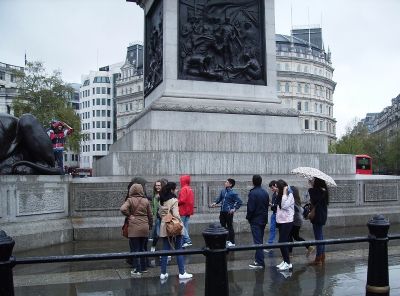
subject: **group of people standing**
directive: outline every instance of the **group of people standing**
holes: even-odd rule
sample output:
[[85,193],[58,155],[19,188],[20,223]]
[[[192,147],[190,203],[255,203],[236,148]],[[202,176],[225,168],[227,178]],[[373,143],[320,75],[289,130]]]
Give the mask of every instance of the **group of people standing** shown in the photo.
[[[145,191],[146,180],[142,178],[134,178],[128,186],[128,194],[123,205],[120,208],[121,213],[127,217],[129,221],[128,233],[130,252],[140,252],[147,251],[148,239],[151,230],[152,245],[150,251],[155,251],[159,238],[162,242],[163,250],[180,249],[188,247],[192,245],[189,233],[189,221],[194,209],[194,194],[190,184],[190,175],[184,175],[180,177],[181,189],[178,196],[177,184],[164,179],[157,180],[154,184],[152,197],[148,197]],[[180,235],[169,237],[166,230],[166,225],[163,219],[169,213],[181,221],[184,226]],[[131,276],[140,276],[147,271],[147,267],[152,266],[145,257],[135,258],[131,263],[133,268],[131,272]],[[191,279],[193,275],[185,271],[184,263],[184,259],[182,255],[178,255],[177,260],[180,280]],[[160,279],[165,282],[168,277],[167,268],[168,260],[168,256],[161,256],[161,270]]]
[[[300,235],[300,231],[303,221],[303,211],[299,191],[295,186],[290,186],[283,180],[274,180],[269,183],[269,187],[272,192],[272,197],[270,202],[268,192],[261,187],[262,180],[260,175],[253,175],[253,182],[254,188],[250,190],[247,208],[247,212],[246,219],[250,222],[254,244],[262,244],[264,231],[268,217],[268,205],[272,212],[270,226],[269,237],[267,243],[270,244],[274,243],[276,227],[279,229],[279,243],[298,241],[305,241]],[[329,203],[329,195],[326,183],[322,179],[314,178],[308,182],[310,186],[308,190],[310,201],[315,213],[313,217],[304,217],[312,222],[315,240],[323,240],[323,227],[327,220],[327,207]],[[282,262],[275,267],[280,271],[292,270],[293,266],[290,260],[290,255],[292,251],[292,247],[281,247]],[[250,268],[264,268],[264,255],[262,250],[257,250],[255,256],[255,262],[249,265]],[[323,264],[325,260],[325,249],[324,245],[317,245],[316,257],[312,264]],[[316,249],[310,245],[306,245],[307,253],[307,257]],[[264,252],[270,252],[270,250],[264,250]]]
[[[152,198],[147,196],[145,190],[145,180],[141,178],[134,178],[128,186],[128,194],[120,210],[129,219],[129,243],[131,252],[147,251],[148,238],[151,230],[152,245],[150,251],[155,251],[159,237],[162,241],[163,250],[178,249],[190,247],[192,243],[189,233],[189,222],[194,210],[194,194],[190,184],[190,175],[182,175],[180,179],[180,190],[178,195],[177,184],[163,179],[157,180],[154,184]],[[299,235],[303,220],[303,211],[299,191],[296,187],[290,186],[283,180],[271,181],[268,186],[272,192],[271,200],[268,193],[262,186],[262,178],[259,174],[252,177],[253,188],[249,191],[246,218],[249,222],[254,244],[263,244],[265,229],[268,222],[268,212],[271,208],[270,230],[267,244],[274,243],[276,227],[279,231],[279,243],[305,240]],[[229,178],[225,181],[224,186],[219,195],[211,205],[212,208],[220,204],[220,211],[219,218],[221,226],[228,230],[227,247],[235,246],[235,234],[233,226],[234,213],[241,207],[243,203],[237,192],[233,189],[236,183],[234,179]],[[308,192],[315,213],[310,220],[313,226],[315,240],[323,240],[323,227],[327,220],[327,207],[329,203],[329,195],[327,185],[322,179],[315,178],[309,181],[310,185]],[[163,218],[170,213],[184,225],[181,234],[173,237],[168,236]],[[281,247],[282,262],[276,266],[279,271],[291,270],[293,266],[290,260],[292,248],[286,247]],[[131,262],[133,269],[130,273],[134,276],[138,276],[147,271],[147,267],[151,264],[144,258],[135,259]],[[259,249],[255,253],[254,262],[248,267],[256,269],[265,267],[264,253],[271,251]],[[189,279],[194,275],[186,272],[183,255],[178,255],[177,260],[180,280]],[[325,260],[325,245],[317,245],[316,257],[312,264],[323,264]],[[167,265],[169,260],[168,256],[162,256],[160,278],[163,282],[168,278]],[[307,257],[316,250],[313,246],[307,244]]]

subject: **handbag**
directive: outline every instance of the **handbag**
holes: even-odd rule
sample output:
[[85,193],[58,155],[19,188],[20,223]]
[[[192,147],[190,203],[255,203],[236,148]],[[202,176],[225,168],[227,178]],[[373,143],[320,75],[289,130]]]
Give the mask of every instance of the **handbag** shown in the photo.
[[307,203],[307,204],[303,206],[303,218],[307,220],[307,219],[311,220],[314,219],[315,215],[315,208],[311,203]]
[[128,238],[128,231],[129,223],[129,219],[130,218],[126,217],[121,231],[123,237],[124,236],[126,238]]
[[166,232],[168,237],[173,236],[181,235],[183,227],[181,220],[172,215],[169,207],[168,212],[162,219],[166,226]]
[[[121,229],[121,233],[123,237],[128,238],[130,237],[128,237],[129,231],[128,232],[129,224],[129,217],[126,217],[124,221],[124,223]],[[133,213],[132,215],[134,215],[135,214],[138,207],[137,205],[137,207]],[[138,206],[140,202],[141,201],[139,201]]]

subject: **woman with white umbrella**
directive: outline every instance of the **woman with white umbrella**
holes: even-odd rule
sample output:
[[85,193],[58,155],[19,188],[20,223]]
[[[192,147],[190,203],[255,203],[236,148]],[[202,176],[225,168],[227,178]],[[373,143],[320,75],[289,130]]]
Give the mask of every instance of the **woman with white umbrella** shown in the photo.
[[[327,207],[329,203],[329,194],[326,182],[319,178],[315,177],[309,181],[311,186],[308,191],[310,197],[310,201],[315,212],[313,216],[314,217],[310,217],[310,222],[312,223],[315,240],[324,240],[323,233],[323,227],[327,221],[327,217],[328,211]],[[316,257],[313,264],[318,265],[324,264],[325,258],[325,245],[317,245]]]

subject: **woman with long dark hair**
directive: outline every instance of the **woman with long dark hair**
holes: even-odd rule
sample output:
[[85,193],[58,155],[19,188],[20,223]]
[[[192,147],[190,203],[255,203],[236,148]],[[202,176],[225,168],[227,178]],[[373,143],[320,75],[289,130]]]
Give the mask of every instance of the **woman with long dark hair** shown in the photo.
[[[181,220],[179,213],[176,184],[177,183],[172,182],[168,182],[161,190],[160,198],[160,202],[159,213],[161,219],[160,232],[159,236],[163,241],[163,250],[169,250],[173,247],[175,250],[182,249],[182,242],[183,228],[181,234],[174,237],[168,237],[166,229],[166,225],[164,221],[163,222],[163,217],[170,213],[175,217],[180,220]],[[193,277],[193,275],[185,271],[184,262],[184,257],[181,255],[177,255],[177,260],[179,272],[179,279],[188,279]],[[167,267],[167,256],[162,256],[161,261],[161,270],[160,279],[164,281],[168,278]]]
[[[315,178],[312,180],[310,180],[310,184],[312,187],[308,190],[312,207],[315,208],[315,213],[314,217],[310,220],[313,226],[313,229],[315,240],[324,240],[323,231],[323,226],[326,224],[328,211],[327,207],[329,204],[329,194],[327,186],[325,181],[319,178]],[[325,245],[317,245],[316,257],[313,264],[320,265],[325,262]]]
[[[277,182],[278,192],[277,197],[278,203],[276,217],[276,221],[278,225],[279,231],[279,243],[288,242],[290,241],[290,235],[292,228],[293,224],[294,208],[294,199],[293,194],[290,188],[287,183],[283,180],[278,180]],[[280,248],[283,259],[282,263],[276,266],[280,271],[291,270],[292,266],[289,255],[289,247],[282,247]]]

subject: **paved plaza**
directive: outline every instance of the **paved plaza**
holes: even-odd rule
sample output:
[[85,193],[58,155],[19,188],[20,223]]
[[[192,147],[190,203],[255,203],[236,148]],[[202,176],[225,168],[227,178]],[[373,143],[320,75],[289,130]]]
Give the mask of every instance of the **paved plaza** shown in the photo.
[[[19,265],[14,268],[14,281],[16,295],[69,295],[94,295],[204,295],[205,271],[205,258],[201,255],[186,256],[186,270],[194,275],[194,279],[187,281],[178,281],[177,268],[174,257],[168,268],[170,276],[166,282],[161,282],[159,278],[159,267],[150,268],[141,278],[131,278],[130,268],[123,260],[27,265]],[[275,250],[265,256],[266,270],[252,270],[247,267],[254,257],[254,251],[231,252],[228,256],[228,270],[230,295],[365,295],[365,289],[367,273],[368,243],[355,243],[351,244],[326,246],[327,257],[325,266],[311,266],[307,264],[313,260],[305,257],[305,247],[294,248],[292,259],[294,267],[292,272],[278,272],[274,266],[281,262],[280,252]],[[116,241],[76,242],[15,254],[17,258],[36,256],[101,253],[106,252],[125,252],[128,248],[126,239]],[[391,295],[400,295],[400,240],[391,240],[389,244],[389,272]],[[350,228],[328,228],[325,233],[326,239],[344,237],[367,236],[367,227],[354,227]],[[237,245],[250,244],[250,235],[247,233],[237,235]],[[192,248],[200,248],[204,246],[203,237],[193,237],[194,244]],[[400,225],[392,225],[388,234],[400,234]],[[311,233],[305,229],[302,234],[305,239],[312,239]]]

